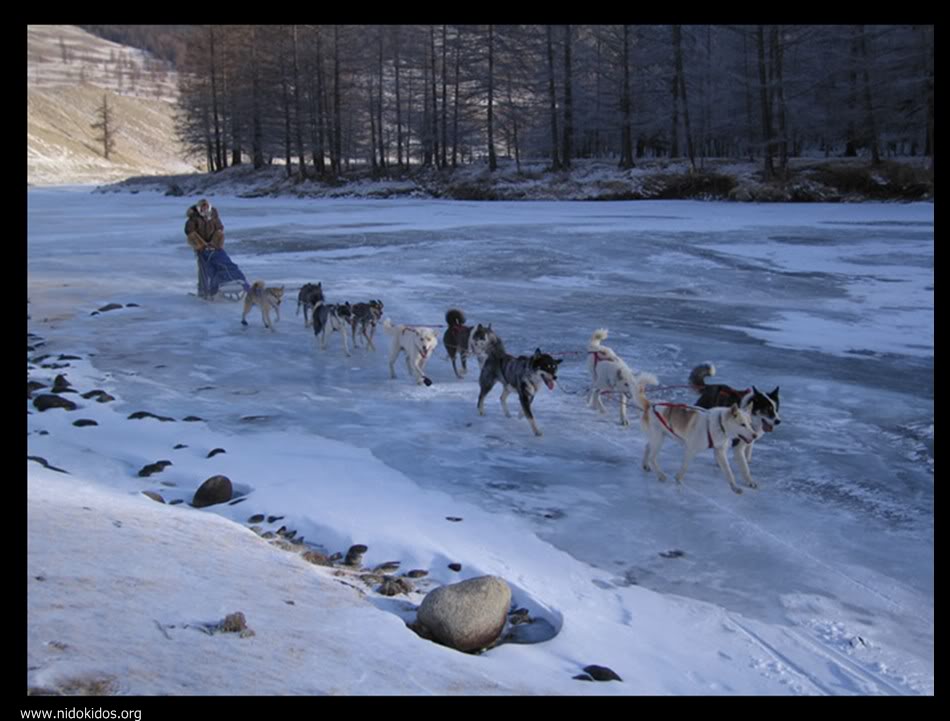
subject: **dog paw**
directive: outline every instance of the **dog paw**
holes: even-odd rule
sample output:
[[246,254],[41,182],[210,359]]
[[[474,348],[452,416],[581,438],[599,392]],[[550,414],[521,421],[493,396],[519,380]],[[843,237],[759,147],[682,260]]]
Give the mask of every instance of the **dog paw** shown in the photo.
[[737,494],[742,494],[743,490],[739,487],[734,485],[730,485],[731,489]]
[[424,385],[428,387],[432,385],[432,380],[427,377],[423,379],[423,381]]
[[248,326],[248,324],[246,320],[242,319],[241,322],[242,325],[247,326]]

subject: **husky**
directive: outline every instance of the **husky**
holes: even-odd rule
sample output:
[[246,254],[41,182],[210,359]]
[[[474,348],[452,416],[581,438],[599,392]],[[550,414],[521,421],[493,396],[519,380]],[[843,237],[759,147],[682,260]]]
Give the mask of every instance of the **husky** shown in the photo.
[[[708,410],[683,404],[661,403],[650,403],[641,385],[639,398],[642,409],[641,426],[648,438],[642,464],[645,471],[655,470],[660,480],[665,481],[667,476],[659,467],[657,456],[666,436],[672,436],[684,445],[684,460],[674,479],[680,484],[694,456],[705,448],[713,449],[718,464],[734,492],[740,494],[742,490],[736,483],[726,455],[726,450],[736,438],[748,443],[754,438],[750,415],[736,404],[726,407],[718,407]],[[743,456],[737,455],[743,477],[750,487],[756,487]]]
[[328,332],[339,331],[341,335],[344,353],[347,357],[351,355],[347,344],[346,329],[352,315],[351,307],[348,302],[341,304],[328,304],[321,301],[314,307],[312,320],[315,337],[319,336],[321,340],[320,349],[326,349]]
[[606,412],[602,399],[603,393],[616,392],[620,395],[620,423],[624,426],[630,426],[627,414],[627,401],[632,401],[636,406],[640,386],[651,385],[658,385],[658,379],[651,373],[636,373],[609,347],[602,345],[602,341],[608,338],[608,330],[602,328],[594,331],[588,346],[588,368],[591,373],[591,390],[588,402],[589,407],[597,408],[602,414]]
[[[448,328],[443,337],[443,343],[450,357],[455,375],[461,380],[467,373],[467,360],[469,352],[469,343],[473,328],[465,325],[466,319],[462,311],[454,308],[447,311],[445,317]],[[459,372],[456,363],[456,355],[460,356],[462,370]]]
[[[324,297],[322,289],[322,282],[318,282],[317,284],[307,283],[301,288],[298,294],[296,315],[299,315],[301,306],[303,306],[304,314],[305,327],[310,327],[312,320],[312,312],[314,308],[324,302]],[[308,318],[308,311],[310,315]]]
[[530,356],[515,357],[507,353],[500,338],[493,334],[493,338],[484,346],[485,358],[482,365],[479,379],[480,391],[477,407],[479,415],[484,416],[484,399],[497,382],[502,382],[503,389],[500,399],[506,417],[511,417],[507,404],[507,397],[512,391],[517,392],[523,414],[528,420],[535,435],[540,437],[542,434],[535,421],[531,406],[535,395],[543,383],[551,390],[555,389],[558,365],[563,361],[541,352],[540,347]]
[[393,337],[389,361],[391,378],[396,378],[394,364],[400,353],[405,352],[407,367],[410,375],[415,377],[418,384],[429,386],[433,383],[424,373],[424,368],[429,358],[439,343],[436,332],[431,328],[402,325],[393,325],[388,317],[383,322],[384,331]]
[[779,387],[768,393],[763,393],[754,386],[744,390],[738,390],[724,384],[705,384],[705,378],[716,374],[716,370],[713,364],[707,362],[694,367],[689,376],[689,385],[701,394],[694,405],[706,409],[737,404],[749,413],[755,434],[751,442],[734,441],[734,456],[739,463],[748,465],[751,461],[754,442],[764,434],[773,432],[775,426],[780,425],[779,408],[780,404]]
[[246,317],[254,305],[260,306],[264,325],[271,330],[275,330],[270,320],[270,310],[275,309],[276,319],[280,321],[280,314],[279,310],[284,292],[284,287],[276,288],[268,288],[263,281],[256,281],[250,288],[245,297],[242,317],[241,321],[242,325],[247,326]]
[[486,326],[479,324],[469,333],[469,341],[467,351],[469,355],[475,355],[479,363],[480,369],[483,365],[488,353],[488,349],[500,340],[491,327],[491,323]]
[[352,306],[351,324],[353,347],[357,347],[356,331],[359,326],[362,335],[366,340],[368,349],[376,350],[372,340],[378,321],[382,318],[384,304],[381,300],[375,299],[364,303],[357,303]]

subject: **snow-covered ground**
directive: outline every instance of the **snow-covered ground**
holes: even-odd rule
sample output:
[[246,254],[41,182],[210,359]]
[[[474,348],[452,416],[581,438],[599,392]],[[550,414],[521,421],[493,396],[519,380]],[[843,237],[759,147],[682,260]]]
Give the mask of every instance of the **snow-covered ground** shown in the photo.
[[[767,205],[686,202],[520,203],[214,198],[226,226],[228,251],[249,277],[288,287],[277,333],[264,330],[256,309],[242,328],[240,305],[194,298],[195,265],[181,233],[188,200],[152,193],[99,195],[75,188],[28,191],[28,326],[45,343],[27,355],[68,368],[32,367],[29,377],[49,383],[60,372],[81,392],[101,387],[117,399],[107,404],[69,394],[81,409],[28,414],[28,452],[69,475],[28,462],[28,682],[31,687],[133,694],[934,694],[933,293],[933,204]],[[756,446],[752,468],[761,488],[734,495],[709,454],[694,461],[682,487],[660,483],[639,468],[644,441],[638,425],[619,427],[615,403],[603,417],[584,405],[586,340],[601,325],[611,330],[607,345],[669,386],[684,384],[692,365],[711,359],[722,383],[782,390],[782,426]],[[386,335],[376,334],[378,349],[343,357],[338,337],[322,352],[294,312],[297,288],[321,280],[329,302],[382,298],[394,322],[441,325],[448,307],[463,307],[471,323],[491,323],[513,353],[542,349],[564,357],[558,390],[539,394],[534,409],[544,436],[536,439],[523,419],[503,417],[496,388],[477,417],[477,365],[457,381],[441,347],[428,364],[429,389],[411,384],[401,359],[389,379]],[[505,644],[478,656],[466,656],[422,640],[405,626],[426,590],[484,573],[503,576],[517,603],[558,635],[538,644]],[[252,515],[281,516],[261,529],[287,528],[329,553],[366,543],[365,566],[400,561],[399,571],[428,570],[412,595],[386,598],[354,576],[311,564],[248,531]],[[198,510],[187,505],[199,483],[213,474],[227,474],[241,494],[237,504]],[[200,628],[242,610],[254,637],[207,635]],[[586,683],[572,679],[588,663],[611,667],[624,682]],[[667,471],[676,467],[680,450],[670,442],[661,455]],[[164,458],[173,464],[143,479],[138,469]],[[145,489],[183,505],[160,505],[140,494]],[[127,419],[141,409],[176,421]],[[672,388],[655,396],[691,401],[689,393]],[[111,301],[123,308],[91,315]]]

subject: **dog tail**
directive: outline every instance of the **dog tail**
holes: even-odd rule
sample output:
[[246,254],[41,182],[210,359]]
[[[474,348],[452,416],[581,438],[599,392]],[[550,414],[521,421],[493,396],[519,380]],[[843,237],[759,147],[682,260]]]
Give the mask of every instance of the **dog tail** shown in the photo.
[[693,367],[689,377],[689,385],[699,392],[701,392],[705,386],[705,378],[716,374],[715,366],[710,361]]
[[383,328],[386,333],[390,335],[396,335],[398,332],[398,328],[392,324],[391,320],[388,317],[383,320]]
[[608,338],[608,330],[604,328],[596,329],[591,337],[589,344],[589,350],[596,350],[600,345],[600,343]]
[[265,281],[258,280],[252,284],[251,289],[258,292],[265,288]]
[[465,324],[466,318],[464,314],[461,310],[454,308],[447,310],[445,317],[447,325],[451,328],[455,326],[460,326]]

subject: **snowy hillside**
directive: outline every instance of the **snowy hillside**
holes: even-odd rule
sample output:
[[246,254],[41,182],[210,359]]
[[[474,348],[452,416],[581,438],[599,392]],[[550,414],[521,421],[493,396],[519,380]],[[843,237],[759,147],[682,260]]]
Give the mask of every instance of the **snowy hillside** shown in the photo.
[[[934,695],[934,204],[748,204],[695,202],[537,203],[217,197],[231,255],[250,279],[287,288],[276,332],[266,331],[256,308],[242,327],[240,304],[195,298],[195,261],[181,233],[188,199],[151,192],[96,194],[84,189],[31,189],[28,193],[28,378],[35,397],[57,386],[77,410],[27,408],[27,683],[32,693],[145,695],[490,694],[627,695]],[[586,344],[597,327],[610,328],[608,344],[633,366],[659,376],[658,399],[692,401],[680,388],[694,363],[714,360],[721,382],[782,388],[782,425],[756,445],[751,468],[760,486],[735,495],[707,451],[696,457],[681,487],[641,469],[644,440],[634,408],[628,429],[619,425],[613,398],[604,416],[586,406]],[[387,335],[345,357],[337,333],[323,352],[295,310],[297,289],[320,280],[331,303],[381,298],[395,322],[442,326],[447,308],[462,307],[471,323],[490,322],[514,354],[541,348],[563,358],[555,390],[541,389],[534,408],[543,437],[534,437],[525,419],[503,416],[497,387],[477,415],[477,363],[463,381],[454,376],[441,343],[426,367],[432,387],[413,384],[401,359],[390,379]],[[463,655],[422,639],[407,627],[427,591],[486,573],[503,577],[533,622],[482,655]],[[232,479],[233,500],[200,510],[189,505],[199,484],[217,473]],[[333,558],[355,544],[368,546],[360,569],[312,564],[307,550]],[[213,632],[216,624],[235,611],[243,613],[254,636]],[[611,668],[623,681],[593,682],[576,679],[589,663]],[[682,448],[669,441],[660,456],[667,471],[676,468]],[[393,597],[381,591],[386,575],[409,584]]]
[[[197,171],[195,165],[184,161],[186,155],[176,135],[173,121],[177,94],[177,75],[170,67],[141,51],[98,38],[74,26],[30,25],[27,30],[27,184],[32,185],[114,182],[131,176],[191,173]],[[92,125],[99,120],[98,111],[106,96],[117,125],[115,149],[108,161],[104,157],[103,148]]]

